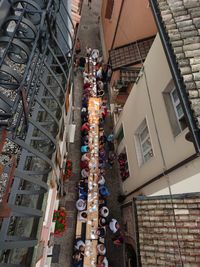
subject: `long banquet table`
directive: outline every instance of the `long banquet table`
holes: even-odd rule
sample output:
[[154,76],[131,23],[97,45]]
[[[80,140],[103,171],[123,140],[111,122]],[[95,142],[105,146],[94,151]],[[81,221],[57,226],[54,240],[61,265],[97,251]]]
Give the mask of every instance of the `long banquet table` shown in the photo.
[[97,236],[99,207],[98,198],[99,198],[98,181],[97,179],[99,174],[99,122],[101,103],[101,99],[99,98],[92,97],[89,99],[88,106],[89,122],[90,126],[89,137],[90,159],[89,164],[88,189],[87,208],[87,213],[88,215],[86,225],[86,244],[84,260],[84,267],[91,267],[96,266],[97,256],[97,250],[98,234]]

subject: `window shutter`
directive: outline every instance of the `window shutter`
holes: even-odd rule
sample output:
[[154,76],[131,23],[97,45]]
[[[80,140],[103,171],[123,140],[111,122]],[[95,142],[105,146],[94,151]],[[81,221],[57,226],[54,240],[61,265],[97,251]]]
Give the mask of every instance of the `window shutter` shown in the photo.
[[105,17],[107,19],[111,19],[113,10],[114,2],[114,0],[107,0],[107,3]]

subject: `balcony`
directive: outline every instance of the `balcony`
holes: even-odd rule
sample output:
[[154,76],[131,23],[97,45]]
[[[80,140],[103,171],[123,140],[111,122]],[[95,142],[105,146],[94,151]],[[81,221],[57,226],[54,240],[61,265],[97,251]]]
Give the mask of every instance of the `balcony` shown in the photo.
[[[62,129],[62,122],[66,115],[64,102],[69,89],[67,85],[70,79],[71,63],[73,52],[74,38],[71,34],[74,29],[69,13],[63,1],[59,1],[60,7],[56,1],[13,1],[8,11],[8,15],[2,24],[2,29],[0,39],[0,118],[0,135],[1,139],[0,152],[0,255],[0,265],[7,266],[27,266],[36,265],[32,261],[35,250],[40,234],[47,197],[47,193],[53,179],[56,188],[60,186],[58,161],[56,163],[56,154],[59,150],[59,139]],[[68,25],[62,22],[68,20]],[[57,19],[59,16],[59,24]]]

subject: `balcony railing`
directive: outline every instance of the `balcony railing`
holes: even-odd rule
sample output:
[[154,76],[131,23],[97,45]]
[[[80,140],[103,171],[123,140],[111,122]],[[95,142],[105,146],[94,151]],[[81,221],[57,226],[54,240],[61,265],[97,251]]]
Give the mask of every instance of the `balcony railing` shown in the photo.
[[[37,0],[13,0],[7,16],[2,25],[2,33],[0,37],[0,134],[1,138],[0,153],[0,208],[0,266],[31,266],[33,251],[34,247],[37,243],[38,230],[43,213],[45,194],[48,190],[49,181],[53,176],[51,171],[56,169],[55,154],[58,144],[58,137],[61,130],[61,119],[65,113],[64,103],[73,57],[74,36],[72,36],[73,24],[64,1],[53,0],[47,1]],[[58,186],[60,182],[57,176],[54,178]]]

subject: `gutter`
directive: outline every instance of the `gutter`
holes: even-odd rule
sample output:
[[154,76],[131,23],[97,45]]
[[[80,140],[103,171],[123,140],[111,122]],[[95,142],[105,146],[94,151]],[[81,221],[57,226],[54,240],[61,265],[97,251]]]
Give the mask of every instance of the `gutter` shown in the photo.
[[175,55],[171,46],[169,38],[165,30],[165,28],[162,22],[162,18],[160,14],[160,11],[158,7],[157,1],[153,0],[150,0],[150,2],[155,21],[159,32],[162,43],[168,62],[173,78],[175,82],[180,100],[187,122],[189,128],[191,132],[194,146],[197,153],[200,154],[200,132],[196,124],[189,101],[186,90],[184,82],[179,70]]
[[196,153],[194,154],[189,157],[178,163],[172,167],[164,171],[147,182],[135,189],[126,195],[124,196],[127,197],[137,192],[147,186],[157,181],[163,177],[163,176],[168,174],[174,171],[183,166],[191,161],[195,159],[200,156]]

